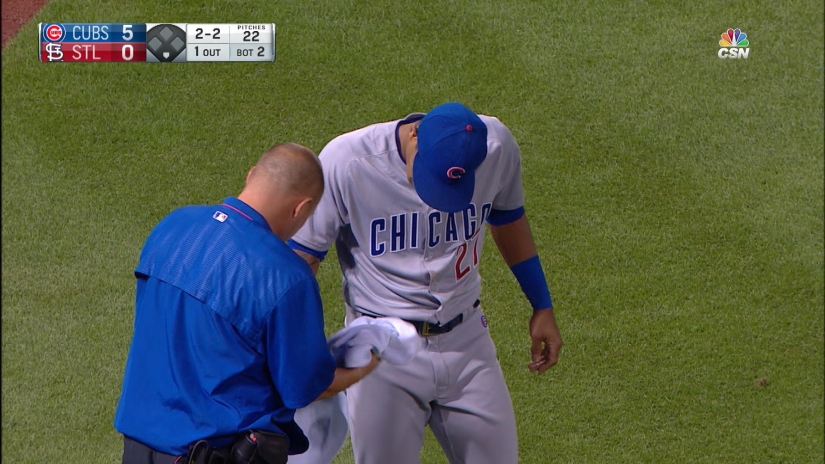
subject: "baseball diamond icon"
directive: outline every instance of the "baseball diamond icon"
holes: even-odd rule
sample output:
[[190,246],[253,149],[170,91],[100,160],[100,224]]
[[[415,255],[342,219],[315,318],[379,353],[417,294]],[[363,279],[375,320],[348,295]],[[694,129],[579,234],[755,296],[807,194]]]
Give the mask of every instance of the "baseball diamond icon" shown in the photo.
[[186,33],[178,26],[171,24],[158,24],[150,29],[146,34],[146,48],[159,62],[172,62],[185,49],[186,43]]

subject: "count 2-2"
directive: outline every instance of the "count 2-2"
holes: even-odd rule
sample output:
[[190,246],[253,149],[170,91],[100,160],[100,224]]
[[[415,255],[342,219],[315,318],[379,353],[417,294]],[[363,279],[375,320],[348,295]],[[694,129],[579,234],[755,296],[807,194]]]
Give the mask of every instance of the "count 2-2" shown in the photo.
[[212,35],[212,39],[219,39],[220,37],[219,38],[220,29],[218,28],[214,28],[213,30],[213,34],[208,33],[207,31],[205,34],[202,28],[197,28],[196,30],[196,34],[195,38],[198,39],[203,39],[203,35],[208,36]]

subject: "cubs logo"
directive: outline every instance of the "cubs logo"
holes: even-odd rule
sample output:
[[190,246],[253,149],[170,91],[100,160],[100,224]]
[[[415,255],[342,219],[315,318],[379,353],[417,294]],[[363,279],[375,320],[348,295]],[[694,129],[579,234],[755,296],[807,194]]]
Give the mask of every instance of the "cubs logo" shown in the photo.
[[465,173],[465,169],[460,167],[452,167],[447,170],[447,177],[451,179],[460,179],[463,174]]
[[65,36],[65,29],[63,25],[59,24],[47,24],[43,29],[43,37],[45,41],[52,42],[58,42],[63,40]]

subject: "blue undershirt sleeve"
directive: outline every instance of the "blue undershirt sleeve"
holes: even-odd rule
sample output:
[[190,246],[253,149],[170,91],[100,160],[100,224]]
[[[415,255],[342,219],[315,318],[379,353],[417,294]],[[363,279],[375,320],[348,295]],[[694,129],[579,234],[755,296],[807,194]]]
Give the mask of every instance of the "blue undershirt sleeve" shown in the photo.
[[514,222],[519,219],[524,215],[525,211],[524,206],[510,210],[502,210],[492,209],[489,214],[486,220],[490,225],[497,226],[505,225]]
[[325,257],[329,250],[321,251],[314,250],[303,245],[299,243],[292,239],[287,240],[287,245],[294,250],[301,251],[317,258],[320,260],[324,260]]

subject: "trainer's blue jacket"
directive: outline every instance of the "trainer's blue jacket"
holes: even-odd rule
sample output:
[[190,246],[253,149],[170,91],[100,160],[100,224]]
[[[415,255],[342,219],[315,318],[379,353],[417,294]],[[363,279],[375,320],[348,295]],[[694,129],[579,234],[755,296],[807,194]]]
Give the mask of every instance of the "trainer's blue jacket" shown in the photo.
[[[154,228],[144,245],[135,273],[137,280],[134,332],[125,370],[124,381],[113,425],[119,432],[158,451],[174,455],[186,454],[189,444],[205,438],[215,447],[228,445],[238,433],[254,428],[292,434],[287,424],[294,426],[294,411],[311,403],[331,384],[336,366],[325,339],[322,304],[317,282],[306,262],[274,235],[264,218],[250,206],[231,196],[219,206],[187,206],[173,211]],[[293,442],[290,453],[305,451],[296,448]]]

